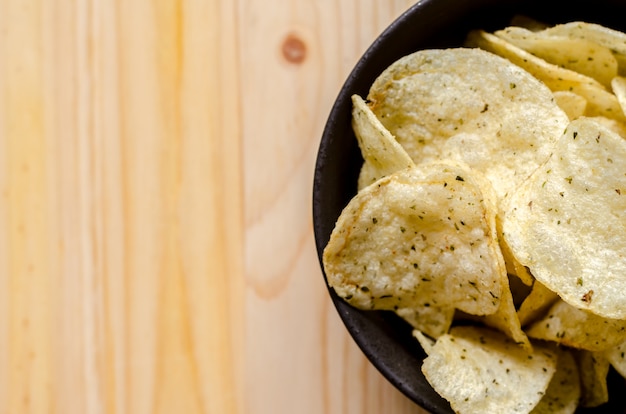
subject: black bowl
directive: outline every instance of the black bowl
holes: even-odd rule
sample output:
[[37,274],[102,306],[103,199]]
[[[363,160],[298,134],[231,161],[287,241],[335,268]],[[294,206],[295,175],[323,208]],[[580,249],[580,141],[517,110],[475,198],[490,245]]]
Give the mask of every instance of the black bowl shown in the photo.
[[[552,2],[531,0],[422,0],[399,17],[377,38],[360,59],[340,91],[328,118],[321,140],[315,170],[313,193],[313,218],[317,252],[321,263],[323,250],[328,241],[336,220],[345,206],[356,193],[357,179],[362,160],[351,126],[351,95],[355,93],[365,97],[374,79],[392,62],[405,55],[420,49],[460,46],[469,30],[474,29],[496,30],[507,26],[513,16],[519,14],[552,24],[578,20],[598,23],[626,32],[626,1],[602,0]],[[420,369],[425,354],[411,334],[411,328],[392,313],[377,311],[360,311],[347,304],[329,288],[329,293],[343,322],[360,348],[377,369],[396,387],[409,398],[432,413],[452,413],[449,403],[437,394],[426,381]],[[623,379],[614,371],[609,372],[610,403],[593,409],[579,409],[579,412],[626,412],[626,400],[621,399],[620,393],[626,391]]]

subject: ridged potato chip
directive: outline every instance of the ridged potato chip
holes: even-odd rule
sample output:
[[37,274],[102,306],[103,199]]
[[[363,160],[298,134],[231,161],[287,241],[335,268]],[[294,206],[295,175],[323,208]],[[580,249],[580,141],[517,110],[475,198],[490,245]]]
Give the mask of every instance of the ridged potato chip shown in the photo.
[[473,326],[459,326],[451,329],[450,333],[439,338],[429,352],[422,366],[422,371],[435,390],[446,399],[456,413],[529,413],[537,405],[548,388],[556,367],[557,355],[551,348],[537,345],[531,353],[520,347],[499,331]]
[[613,319],[626,319],[626,244],[626,170],[626,141],[612,131],[591,119],[581,118],[572,122],[557,143],[549,160],[512,194],[503,210],[503,240],[520,263],[529,268],[534,277],[573,306]]
[[433,163],[399,171],[382,179],[360,191],[341,213],[324,252],[324,266],[328,282],[340,296],[358,308],[394,310],[405,308],[436,306],[444,308],[454,307],[471,314],[492,314],[499,308],[506,271],[495,233],[495,212],[474,175],[467,167],[450,163]]

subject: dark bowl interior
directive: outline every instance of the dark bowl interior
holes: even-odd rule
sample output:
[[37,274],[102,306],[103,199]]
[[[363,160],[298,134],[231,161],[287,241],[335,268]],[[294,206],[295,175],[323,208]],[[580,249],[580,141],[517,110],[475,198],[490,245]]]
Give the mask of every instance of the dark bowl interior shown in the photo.
[[[626,1],[614,1],[606,0],[554,2],[527,0],[422,0],[396,19],[373,43],[358,62],[340,91],[328,118],[321,140],[315,169],[313,193],[313,215],[316,244],[320,265],[323,250],[328,241],[336,220],[344,207],[356,193],[356,183],[362,160],[351,126],[351,95],[355,93],[365,97],[373,81],[387,66],[400,57],[420,49],[460,46],[469,30],[478,28],[493,30],[505,27],[516,14],[526,15],[541,21],[554,24],[577,20],[599,23],[626,32]],[[360,348],[368,358],[389,381],[409,398],[432,413],[452,413],[450,405],[432,389],[421,372],[420,367],[425,354],[411,334],[411,328],[392,313],[376,311],[360,311],[348,305],[329,288],[329,293],[343,322]],[[578,409],[580,413],[626,412],[626,400],[619,395],[625,391],[624,380],[612,369],[609,375],[610,403],[593,409]]]

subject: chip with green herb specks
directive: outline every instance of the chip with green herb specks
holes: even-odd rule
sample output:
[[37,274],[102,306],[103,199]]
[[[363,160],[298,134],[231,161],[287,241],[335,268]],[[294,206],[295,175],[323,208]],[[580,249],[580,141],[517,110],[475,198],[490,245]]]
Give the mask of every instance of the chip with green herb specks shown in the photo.
[[431,305],[425,306],[414,306],[406,308],[400,308],[396,310],[396,314],[406,321],[414,328],[433,338],[437,338],[443,334],[447,333],[454,319],[455,311],[454,306],[442,307]]
[[580,407],[596,407],[606,403],[609,399],[607,377],[610,366],[610,364],[604,353],[593,352],[584,350],[574,352],[580,374],[581,394]]
[[545,347],[538,344],[529,352],[498,331],[474,326],[458,326],[451,329],[450,333],[439,338],[431,349],[422,366],[422,371],[429,382],[440,395],[450,402],[451,406],[456,413],[529,413],[537,405],[548,388],[551,379],[556,369],[557,354],[549,347]]
[[532,338],[552,341],[568,347],[598,352],[613,348],[622,342],[626,336],[626,320],[608,319],[594,314],[586,310],[579,309],[561,300],[554,303],[543,317],[530,325],[526,330],[527,334]]
[[603,116],[616,119],[623,122],[626,118],[615,95],[609,91],[595,79],[580,73],[548,62],[518,47],[504,39],[493,34],[481,30],[471,31],[466,41],[468,46],[479,47],[505,58],[524,69],[540,80],[553,91],[571,91],[583,97],[587,102],[585,116]]
[[570,350],[563,348],[554,348],[558,356],[556,370],[544,395],[536,407],[532,410],[531,414],[571,414],[576,411],[580,399],[581,393],[580,377],[576,360]]
[[507,199],[502,216],[503,240],[520,264],[528,267],[535,278],[571,305],[610,319],[626,319],[626,260],[626,169],[626,140],[592,119],[580,118],[571,123],[557,143],[549,160],[526,181]]
[[573,21],[545,28],[544,33],[551,36],[564,36],[575,39],[582,39],[590,41],[607,48],[612,52],[618,62],[618,72],[621,76],[626,74],[626,33],[596,23],[579,21]]
[[457,308],[471,314],[483,315],[495,312],[499,308],[506,271],[496,235],[493,195],[486,196],[483,186],[487,181],[476,178],[477,174],[461,164],[438,162],[399,171],[380,180],[360,191],[350,202],[340,215],[323,254],[325,270],[329,285],[343,298],[358,308],[392,310],[428,307]]
[[616,346],[612,348],[605,351],[604,355],[610,363],[620,375],[626,379],[626,339]]
[[370,184],[379,179],[401,169],[409,168],[415,165],[407,153],[386,128],[380,122],[363,99],[357,95],[352,95],[353,106],[352,115],[352,126],[363,157],[367,166],[364,170],[368,173],[361,175],[359,188]]
[[589,40],[578,37],[573,38],[562,34],[551,34],[545,31],[534,32],[522,27],[511,26],[494,32],[495,35],[536,56],[550,63],[590,77],[596,80],[605,87],[609,87],[612,79],[618,74],[618,62],[610,49]]
[[369,106],[381,122],[396,138],[416,163],[447,159],[460,161],[481,172],[491,181],[497,196],[501,197],[516,187],[549,156],[550,149],[569,121],[568,117],[556,104],[549,89],[526,71],[503,58],[475,47],[446,49],[422,50],[401,58],[388,67],[374,82],[367,97]]

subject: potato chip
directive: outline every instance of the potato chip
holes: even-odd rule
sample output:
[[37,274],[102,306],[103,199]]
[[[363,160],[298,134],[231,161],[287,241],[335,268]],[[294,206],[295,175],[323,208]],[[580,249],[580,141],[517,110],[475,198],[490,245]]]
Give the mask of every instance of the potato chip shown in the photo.
[[463,166],[447,163],[436,163],[399,171],[360,191],[350,202],[339,217],[323,255],[324,266],[329,283],[342,298],[360,309],[380,309],[421,308],[426,306],[455,307],[469,313],[486,314],[495,312],[499,308],[503,277],[506,272],[495,234],[495,213],[486,202],[482,191],[470,170]]
[[609,349],[604,352],[604,356],[615,369],[622,377],[626,378],[626,338],[624,341],[614,347]]
[[615,133],[623,138],[626,138],[626,124],[622,122],[609,118],[598,116],[593,117],[588,117],[591,119],[607,128],[611,130]]
[[550,26],[536,19],[530,17],[526,15],[518,15],[513,16],[510,22],[510,25],[513,26],[523,27],[534,32],[545,29]]
[[626,77],[618,76],[613,78],[611,82],[611,86],[612,90],[616,97],[622,109],[622,111],[626,111]]
[[589,76],[608,88],[612,79],[618,74],[618,63],[610,49],[588,40],[579,38],[573,38],[563,35],[549,35],[544,31],[534,32],[524,28],[511,26],[494,32],[495,35],[524,50],[552,64]]
[[[487,315],[471,315],[461,312],[457,312],[454,317],[458,320],[471,321],[474,323],[492,327],[504,333],[519,345],[531,351],[532,346],[527,336],[523,330],[516,311],[515,298],[513,297],[514,289],[516,294],[524,294],[519,291],[529,289],[516,277],[511,275],[502,281],[503,289],[500,298],[500,305],[495,312]],[[511,285],[512,281],[516,285]]]
[[424,351],[427,355],[431,353],[434,345],[436,341],[433,339],[427,336],[422,332],[419,330],[415,329],[412,333],[413,335],[421,346]]
[[[517,260],[506,243],[501,242],[500,247],[505,261],[505,265],[508,273],[517,277],[524,284],[528,286],[532,285],[534,281],[534,277],[530,273],[526,267]],[[497,232],[501,237],[502,234],[502,221],[499,214],[496,218]]]
[[352,126],[365,162],[371,166],[371,174],[370,183],[378,179],[391,174],[396,171],[414,166],[413,162],[409,156],[387,129],[382,125],[361,97],[357,95],[353,95]]
[[450,402],[452,409],[459,413],[529,413],[538,403],[548,388],[551,379],[556,369],[557,356],[550,348],[537,345],[532,352],[528,352],[499,332],[490,329],[473,326],[459,326],[451,329],[450,333],[439,338],[424,361],[422,370],[426,378],[436,391]]
[[594,42],[611,50],[618,62],[619,67],[618,69],[620,74],[626,74],[626,34],[616,30],[594,23],[576,21],[553,26],[545,29],[543,33],[553,36],[565,36],[571,38],[582,39]]
[[584,97],[587,101],[585,115],[589,117],[602,117],[614,119],[620,122],[626,122],[626,118],[619,102],[614,94],[609,91],[595,87],[594,85],[582,84],[572,88],[572,91]]
[[420,306],[422,307],[400,308],[396,310],[396,314],[406,321],[414,328],[424,333],[432,338],[436,338],[448,332],[454,318],[455,310],[453,306],[448,307],[428,306]]
[[577,362],[581,385],[581,395],[580,406],[585,407],[596,407],[605,403],[609,400],[607,377],[610,366],[608,359],[601,353],[592,352],[583,350],[574,353]]
[[527,335],[523,330],[517,314],[509,284],[505,282],[500,301],[500,306],[494,313],[487,315],[472,315],[459,312],[454,316],[457,321],[471,322],[473,324],[490,327],[496,329],[507,336],[524,349],[532,350],[532,345]]
[[614,347],[626,340],[626,320],[608,319],[570,305],[562,300],[558,300],[550,308],[545,316],[531,324],[526,330],[528,337],[552,341],[568,347],[596,352],[600,352]]
[[518,317],[521,325],[524,326],[536,320],[550,308],[559,298],[557,294],[538,281],[535,281],[529,294],[522,303],[518,311]]
[[611,319],[626,319],[626,280],[623,276],[626,272],[626,179],[623,167],[626,163],[626,141],[610,130],[590,119],[581,118],[572,122],[558,142],[550,159],[540,168],[507,200],[502,219],[503,240],[520,263],[528,267],[535,278],[572,305]]
[[601,84],[592,78],[577,72],[547,62],[495,35],[481,30],[469,32],[467,39],[467,46],[479,47],[503,57],[527,71],[546,85],[553,91],[570,91],[582,96],[587,102],[585,116],[604,116],[622,121],[626,120],[623,112],[616,97]]
[[582,116],[585,114],[587,105],[587,100],[581,96],[573,92],[569,91],[554,91],[554,97],[557,104],[568,116],[569,120],[573,120]]
[[422,50],[402,58],[391,65],[375,80],[368,95],[369,106],[383,124],[396,138],[415,162],[427,162],[444,159],[460,161],[481,172],[490,180],[499,199],[516,187],[547,158],[554,142],[569,122],[566,114],[557,106],[549,89],[527,72],[503,58],[479,49],[457,48],[442,50]]
[[530,414],[571,414],[575,412],[578,406],[581,394],[580,378],[577,363],[572,353],[568,350],[560,348],[556,348],[556,352],[558,356],[557,362],[556,371],[552,378],[545,394]]
[[495,313],[479,317],[479,321],[486,325],[497,329],[506,334],[509,338],[513,339],[516,343],[526,349],[530,350],[532,346],[526,334],[522,329],[520,321],[517,314],[509,284],[507,279],[504,284],[499,307]]
[[582,74],[550,63],[528,52],[505,39],[494,34],[486,32],[482,30],[473,30],[468,35],[466,39],[466,45],[470,47],[478,47],[502,57],[508,60],[518,66],[525,69],[535,77],[543,82],[553,91],[561,90],[564,91],[573,91],[574,87],[585,84],[604,90],[606,90],[601,83],[590,77]]
[[357,185],[357,190],[359,191],[377,181],[380,177],[375,167],[371,164],[367,162],[364,162],[359,173]]

